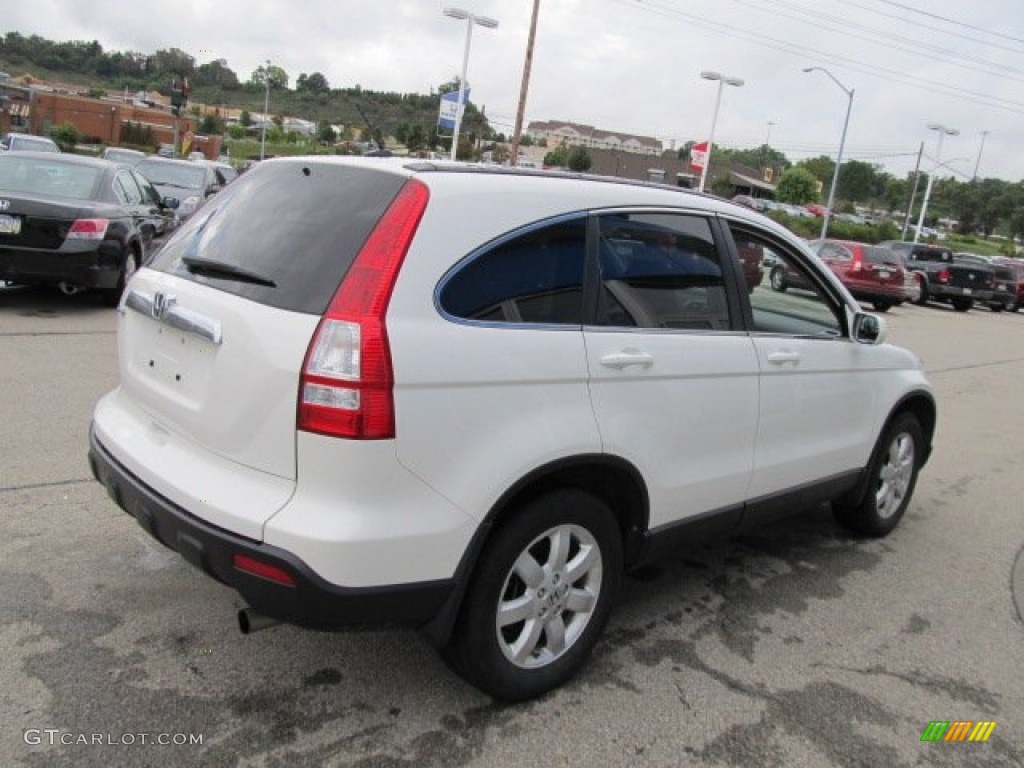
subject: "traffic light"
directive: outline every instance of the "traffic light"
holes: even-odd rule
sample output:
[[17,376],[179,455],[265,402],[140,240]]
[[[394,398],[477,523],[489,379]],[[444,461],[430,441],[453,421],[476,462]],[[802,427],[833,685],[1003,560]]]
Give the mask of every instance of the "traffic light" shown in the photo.
[[171,90],[171,99],[172,113],[176,116],[180,116],[187,105],[189,90],[189,86],[187,78],[183,78],[180,87],[177,78],[172,81]]

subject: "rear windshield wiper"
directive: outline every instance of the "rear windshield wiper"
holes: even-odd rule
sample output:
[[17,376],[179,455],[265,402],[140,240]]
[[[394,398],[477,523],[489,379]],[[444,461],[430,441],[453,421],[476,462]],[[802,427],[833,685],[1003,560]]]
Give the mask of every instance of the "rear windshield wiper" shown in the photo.
[[256,284],[268,287],[276,287],[276,283],[268,278],[227,263],[196,257],[185,256],[181,259],[190,273],[208,277],[224,279]]

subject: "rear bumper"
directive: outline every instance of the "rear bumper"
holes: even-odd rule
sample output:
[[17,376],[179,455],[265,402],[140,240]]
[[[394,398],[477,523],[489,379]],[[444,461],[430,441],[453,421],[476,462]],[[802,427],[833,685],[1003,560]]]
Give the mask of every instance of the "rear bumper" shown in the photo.
[[941,283],[931,283],[928,288],[930,296],[934,298],[962,298],[985,302],[991,300],[993,293],[991,290],[983,289],[975,289]]
[[89,288],[115,288],[118,282],[123,258],[119,249],[113,249],[104,243],[98,248],[77,252],[70,252],[0,248],[0,279],[16,283],[51,284],[66,282]]
[[[315,629],[332,629],[396,625],[421,626],[436,616],[454,589],[454,580],[447,579],[406,584],[353,588],[335,585],[324,580],[299,558],[285,550],[234,534],[203,522],[153,491],[125,468],[105,449],[91,428],[89,462],[93,475],[107,490],[109,496],[153,537],[208,575],[234,589],[256,611],[278,620]],[[237,569],[234,564],[235,555],[243,555],[285,571],[294,579],[294,586],[289,586]]]

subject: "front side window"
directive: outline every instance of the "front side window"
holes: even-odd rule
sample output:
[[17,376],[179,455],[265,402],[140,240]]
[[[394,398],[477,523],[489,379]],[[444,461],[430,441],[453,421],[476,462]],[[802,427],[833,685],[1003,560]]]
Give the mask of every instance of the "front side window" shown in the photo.
[[[735,224],[730,224],[731,234],[738,250],[769,255],[774,260],[772,285],[758,285],[750,294],[754,332],[832,338],[843,335],[842,307],[823,288],[824,276],[818,273],[809,263],[775,241]],[[782,280],[775,280],[776,275],[782,275]]]
[[525,323],[581,326],[583,321],[583,268],[585,256],[586,218],[579,217],[538,228],[505,241],[461,266],[443,285],[439,299],[442,310],[457,318],[489,322],[520,324]]
[[731,325],[722,268],[708,221],[700,217],[682,214],[654,213],[615,213],[602,215],[599,220],[600,236],[599,250],[600,286],[597,325],[659,329],[727,330]]

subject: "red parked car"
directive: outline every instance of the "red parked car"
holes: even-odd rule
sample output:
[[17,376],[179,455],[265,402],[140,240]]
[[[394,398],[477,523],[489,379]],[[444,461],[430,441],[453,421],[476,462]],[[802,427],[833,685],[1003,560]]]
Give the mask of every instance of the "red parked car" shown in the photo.
[[[871,303],[877,311],[884,312],[906,300],[905,269],[899,256],[889,249],[865,243],[828,239],[811,240],[809,245],[840,280],[857,300]],[[770,275],[771,287],[781,292],[790,287],[798,288],[802,287],[795,274],[775,265]]]

